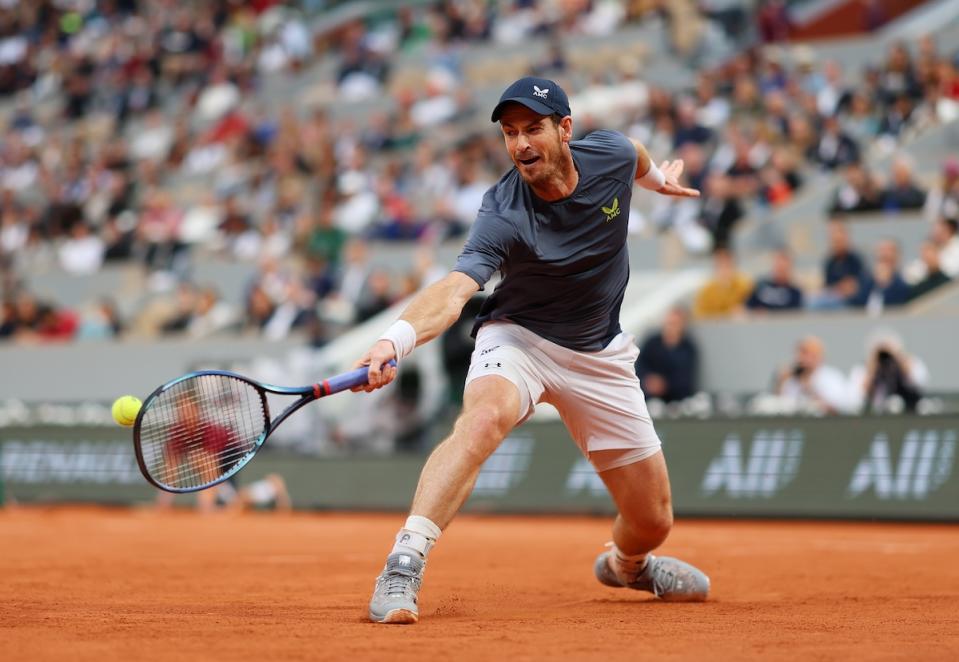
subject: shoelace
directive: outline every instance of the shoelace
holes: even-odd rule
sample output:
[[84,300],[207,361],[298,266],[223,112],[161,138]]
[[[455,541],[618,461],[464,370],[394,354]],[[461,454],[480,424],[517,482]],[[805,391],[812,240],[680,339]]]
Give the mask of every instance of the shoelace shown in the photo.
[[655,595],[661,595],[672,590],[674,587],[678,577],[674,572],[668,569],[664,568],[662,564],[655,564],[650,570]]
[[385,575],[383,579],[386,594],[391,595],[401,594],[407,597],[412,597],[415,593],[415,586],[418,580],[414,577],[399,573],[392,572]]

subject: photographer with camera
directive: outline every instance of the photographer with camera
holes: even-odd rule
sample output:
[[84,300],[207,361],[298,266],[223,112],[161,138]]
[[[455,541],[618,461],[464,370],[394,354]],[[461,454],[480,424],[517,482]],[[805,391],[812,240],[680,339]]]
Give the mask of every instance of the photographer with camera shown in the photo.
[[893,402],[901,400],[903,411],[915,412],[924,387],[928,382],[929,372],[922,360],[905,352],[901,339],[893,332],[881,331],[872,335],[867,341],[866,364],[854,367],[850,375],[851,395],[857,409],[866,413],[887,413],[901,410]]
[[792,410],[807,410],[813,413],[826,414],[853,413],[854,405],[849,396],[849,386],[842,372],[836,368],[824,363],[825,350],[822,341],[814,336],[807,336],[797,344],[795,358],[793,362],[782,369],[777,376],[775,392]]

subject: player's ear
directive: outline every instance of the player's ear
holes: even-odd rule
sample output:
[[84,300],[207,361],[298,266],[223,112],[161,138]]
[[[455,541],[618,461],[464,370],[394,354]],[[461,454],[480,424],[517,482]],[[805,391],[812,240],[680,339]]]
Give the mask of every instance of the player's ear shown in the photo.
[[560,128],[563,141],[568,143],[571,139],[572,135],[572,120],[571,116],[567,115],[560,122]]

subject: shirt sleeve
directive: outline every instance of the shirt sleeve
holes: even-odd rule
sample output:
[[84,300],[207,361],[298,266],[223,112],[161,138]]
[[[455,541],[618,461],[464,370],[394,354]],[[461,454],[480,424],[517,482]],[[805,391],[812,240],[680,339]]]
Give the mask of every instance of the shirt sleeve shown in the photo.
[[626,136],[619,132],[608,130],[597,130],[589,134],[577,143],[579,153],[589,162],[586,170],[597,175],[613,177],[618,180],[631,185],[635,178],[637,165],[637,154],[635,146]]
[[453,270],[465,274],[474,279],[482,290],[493,274],[501,268],[507,257],[514,238],[514,229],[511,224],[500,216],[490,213],[485,208],[480,210],[477,218],[472,227],[463,250],[457,259]]

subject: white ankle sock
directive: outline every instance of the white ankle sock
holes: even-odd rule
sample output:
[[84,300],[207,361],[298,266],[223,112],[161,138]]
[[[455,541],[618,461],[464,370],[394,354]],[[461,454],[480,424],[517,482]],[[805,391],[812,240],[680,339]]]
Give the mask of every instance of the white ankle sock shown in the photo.
[[612,545],[610,560],[611,560],[611,567],[619,579],[627,583],[632,583],[640,575],[647,565],[648,553],[643,553],[632,555],[625,554],[614,545]]
[[430,550],[442,533],[441,529],[433,522],[426,517],[411,515],[407,519],[403,528],[397,533],[395,542],[391,554],[399,552],[410,554],[416,553],[421,559],[425,560]]

